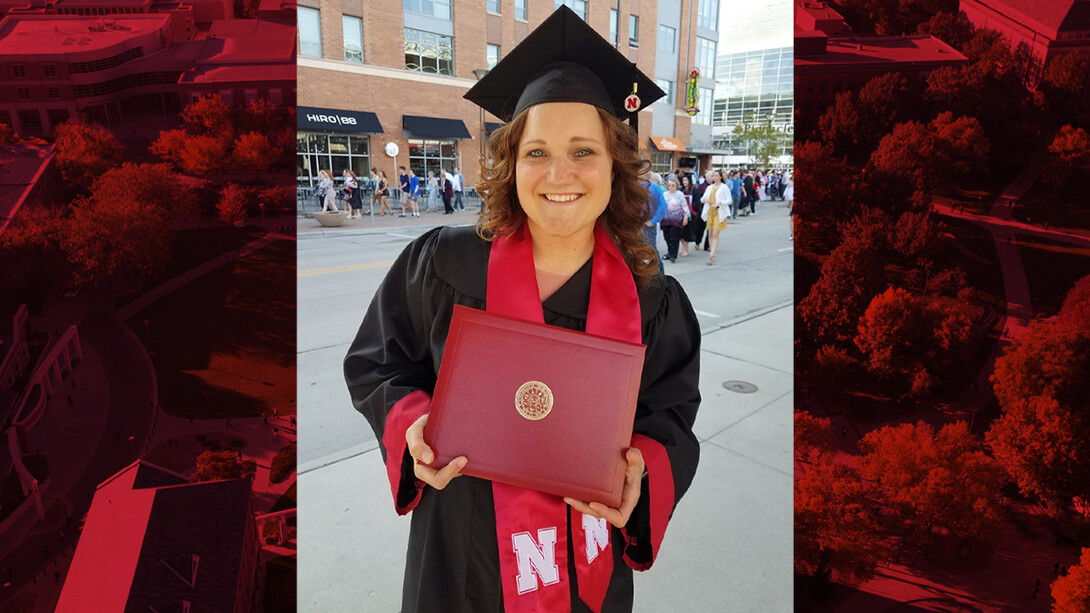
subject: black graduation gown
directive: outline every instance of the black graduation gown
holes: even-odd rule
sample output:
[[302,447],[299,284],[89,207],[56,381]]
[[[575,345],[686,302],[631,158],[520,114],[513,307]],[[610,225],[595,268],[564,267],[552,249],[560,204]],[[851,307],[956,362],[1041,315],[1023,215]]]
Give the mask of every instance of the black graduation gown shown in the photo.
[[[455,303],[484,310],[490,244],[477,237],[473,227],[445,227],[431,231],[411,243],[396,260],[375,295],[345,361],[344,372],[354,405],[368,420],[381,442],[393,405],[418,390],[433,393]],[[402,612],[480,613],[504,610],[491,482],[467,476],[455,478],[442,492],[426,486],[419,492],[409,453],[404,451],[399,468],[385,446],[379,445],[393,482],[395,505],[401,514],[413,509],[403,590]],[[668,478],[673,479],[674,499],[669,506],[670,511],[692,483],[700,449],[692,428],[699,402],[699,326],[686,295],[674,279],[666,277],[639,291],[643,340],[647,350],[633,431],[662,443],[669,458]],[[653,562],[649,479],[645,477],[639,501],[626,527],[628,546],[621,530],[610,526],[614,568],[602,611],[630,611],[632,607],[632,571],[626,560],[641,571]],[[545,324],[584,331],[592,266],[590,261],[543,304]],[[568,561],[573,611],[589,611],[578,598],[569,520]]]

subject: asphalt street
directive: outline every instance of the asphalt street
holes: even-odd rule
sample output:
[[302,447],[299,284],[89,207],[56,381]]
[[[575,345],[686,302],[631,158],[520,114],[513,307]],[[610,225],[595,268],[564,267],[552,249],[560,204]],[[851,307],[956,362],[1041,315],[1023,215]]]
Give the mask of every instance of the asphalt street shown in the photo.
[[[792,550],[792,246],[785,204],[765,203],[756,216],[733,221],[723,235],[715,266],[707,266],[702,251],[666,264],[666,272],[681,281],[699,317],[702,333],[701,393],[704,400],[694,429],[702,443],[701,465],[691,490],[677,509],[656,567],[636,577],[636,610],[789,611],[791,604]],[[341,362],[375,290],[392,262],[409,241],[443,222],[472,224],[476,216],[465,212],[451,217],[428,215],[418,219],[380,218],[348,222],[343,228],[320,228],[314,219],[298,219],[298,366],[300,525],[299,611],[398,611],[408,520],[394,514],[374,436],[365,420],[352,408],[342,377]]]

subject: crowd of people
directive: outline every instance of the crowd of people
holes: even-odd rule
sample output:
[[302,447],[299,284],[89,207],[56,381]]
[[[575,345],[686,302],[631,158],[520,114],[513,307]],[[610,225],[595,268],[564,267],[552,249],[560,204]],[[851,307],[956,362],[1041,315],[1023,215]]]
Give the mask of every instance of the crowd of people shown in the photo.
[[[367,195],[369,202],[369,214],[373,214],[374,207],[378,207],[380,216],[396,214],[388,201],[391,195],[391,181],[383,170],[372,167],[370,175],[361,179],[350,168],[343,169],[341,182],[337,184],[331,171],[325,169],[320,170],[315,195],[322,207],[322,212],[348,212],[348,219],[362,218],[363,195]],[[426,178],[418,176],[411,167],[399,166],[398,187],[400,191],[400,217],[419,217],[421,203],[425,206],[425,213],[438,212],[441,203],[445,214],[452,214],[458,210],[465,210],[463,195],[466,180],[457,166],[449,173],[441,167],[438,171],[428,170]]]
[[[659,173],[650,173],[643,185],[649,189],[652,215],[645,228],[647,243],[655,247],[660,231],[668,249],[662,260],[672,262],[702,248],[708,253],[707,265],[715,264],[720,232],[726,228],[728,219],[757,215],[758,204],[767,201],[786,201],[790,207],[793,200],[793,180],[789,170],[711,169],[701,175],[685,172],[678,168],[663,178]],[[360,180],[351,169],[345,168],[338,186],[329,170],[320,170],[316,194],[324,212],[334,212],[347,211],[349,219],[362,217],[363,194],[369,197],[369,213],[378,207],[380,216],[396,214],[389,202],[391,183],[384,170],[373,168],[369,177]],[[420,217],[422,205],[425,213],[438,212],[441,203],[445,215],[465,209],[463,195],[466,180],[457,166],[450,174],[444,169],[428,170],[426,178],[417,176],[411,167],[399,166],[400,210],[399,217]]]
[[789,170],[712,169],[699,176],[683,172],[680,168],[663,177],[656,173],[649,174],[644,184],[649,190],[652,215],[645,229],[646,240],[652,246],[656,245],[660,229],[668,250],[661,260],[672,262],[702,248],[708,252],[707,265],[715,264],[720,232],[725,229],[728,219],[757,215],[758,203],[769,201],[786,201],[790,208],[793,201],[793,180]]

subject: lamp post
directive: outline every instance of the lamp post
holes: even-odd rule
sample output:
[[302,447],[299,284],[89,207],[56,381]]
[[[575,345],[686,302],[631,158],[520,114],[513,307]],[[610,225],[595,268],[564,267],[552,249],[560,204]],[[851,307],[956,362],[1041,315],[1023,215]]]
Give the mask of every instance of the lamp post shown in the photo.
[[[485,149],[485,139],[486,135],[485,131],[484,112],[484,108],[480,106],[480,132],[481,136],[480,145],[480,153],[482,158],[484,157]],[[489,73],[489,69],[476,69],[472,71],[477,81],[481,80]]]

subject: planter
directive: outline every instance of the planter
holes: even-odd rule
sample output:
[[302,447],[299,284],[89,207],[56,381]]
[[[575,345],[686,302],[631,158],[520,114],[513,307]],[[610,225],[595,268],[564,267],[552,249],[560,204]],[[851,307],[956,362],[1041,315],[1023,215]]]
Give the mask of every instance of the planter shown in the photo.
[[312,215],[323,227],[341,227],[348,216],[348,212],[317,212]]

